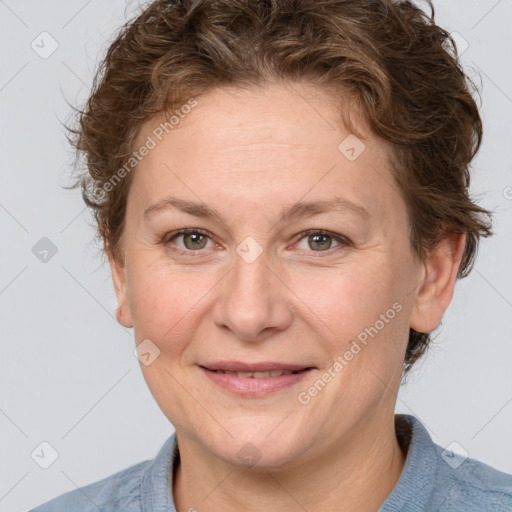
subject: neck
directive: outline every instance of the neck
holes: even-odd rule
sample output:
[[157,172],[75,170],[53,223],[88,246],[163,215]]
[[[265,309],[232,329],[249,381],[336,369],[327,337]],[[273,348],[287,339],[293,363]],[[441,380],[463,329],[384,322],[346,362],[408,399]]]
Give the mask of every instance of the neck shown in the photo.
[[402,451],[395,434],[394,420],[393,416],[375,429],[375,422],[369,422],[364,426],[358,425],[340,439],[335,440],[329,450],[305,463],[297,463],[293,468],[282,471],[272,468],[264,472],[256,472],[230,464],[204,451],[201,445],[187,437],[178,435],[180,455],[180,461],[175,473],[173,483],[173,495],[177,512],[196,510],[203,512],[259,511],[263,509],[269,512],[314,510],[320,512],[343,512],[357,510],[363,512],[376,512],[396,485],[405,463],[405,455]]

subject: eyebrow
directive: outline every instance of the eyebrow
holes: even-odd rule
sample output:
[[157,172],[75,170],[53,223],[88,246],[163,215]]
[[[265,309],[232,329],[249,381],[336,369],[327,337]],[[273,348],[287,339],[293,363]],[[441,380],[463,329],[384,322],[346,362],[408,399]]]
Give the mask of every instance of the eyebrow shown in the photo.
[[[330,200],[324,200],[300,202],[282,210],[279,218],[279,222],[284,222],[303,217],[309,217],[323,213],[327,213],[332,211],[343,212],[351,212],[369,220],[372,216],[369,211],[362,206],[346,199],[337,197]],[[144,216],[146,216],[171,207],[197,217],[206,218],[213,218],[224,224],[226,223],[221,214],[204,203],[199,203],[185,200],[174,197],[167,197],[150,206],[144,212]]]

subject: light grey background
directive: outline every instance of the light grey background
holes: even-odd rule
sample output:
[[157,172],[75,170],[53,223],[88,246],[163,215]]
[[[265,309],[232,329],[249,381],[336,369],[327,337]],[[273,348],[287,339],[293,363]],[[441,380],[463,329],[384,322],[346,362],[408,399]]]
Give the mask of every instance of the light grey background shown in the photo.
[[[79,191],[64,190],[73,160],[61,124],[70,114],[65,98],[74,104],[86,99],[96,63],[119,26],[137,9],[137,2],[86,0],[49,1],[23,0],[0,0],[0,37],[1,49],[0,104],[1,108],[0,269],[1,354],[0,365],[0,511],[20,512],[62,493],[90,483],[136,463],[153,457],[173,429],[150,395],[134,354],[132,333],[118,324],[114,316],[116,304],[107,265],[103,263],[93,242],[92,219],[82,203]],[[512,381],[510,369],[512,356],[512,271],[510,267],[512,243],[512,165],[510,155],[512,139],[511,0],[436,0],[437,22],[452,32],[456,30],[469,45],[462,55],[463,64],[481,85],[485,134],[484,144],[474,164],[473,192],[481,198],[481,204],[495,212],[496,237],[483,241],[474,273],[457,284],[455,298],[445,317],[436,344],[399,394],[396,411],[417,415],[428,428],[435,442],[445,447],[455,441],[471,456],[512,474]],[[31,453],[45,440],[56,449],[60,457],[45,471],[31,457]],[[59,251],[45,264],[32,253],[32,248],[42,237],[48,237]],[[47,31],[59,46],[46,60],[30,46],[34,40],[40,53],[51,49],[52,40],[42,32]]]

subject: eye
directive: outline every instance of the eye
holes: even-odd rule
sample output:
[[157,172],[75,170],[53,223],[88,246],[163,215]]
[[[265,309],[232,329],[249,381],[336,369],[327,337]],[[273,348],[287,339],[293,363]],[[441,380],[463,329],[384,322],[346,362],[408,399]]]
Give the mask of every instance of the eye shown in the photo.
[[184,248],[177,246],[177,251],[182,253],[191,252],[197,252],[198,250],[205,249],[207,242],[211,235],[208,231],[196,228],[185,228],[166,235],[162,242],[165,246],[171,245],[171,241],[181,238],[183,239]]
[[[165,234],[160,241],[163,245],[178,253],[189,255],[194,252],[200,253],[202,249],[206,249],[208,241],[211,240],[212,234],[205,230],[197,228],[184,228],[177,231]],[[319,253],[324,252],[330,254],[335,251],[351,245],[351,241],[347,237],[319,229],[314,229],[303,232],[298,244],[305,242],[308,245],[304,248],[308,252],[312,252]],[[180,238],[183,240],[183,247],[173,242]],[[338,245],[331,248],[334,240]]]
[[[306,250],[311,250],[314,252],[332,252],[341,246],[341,249],[352,244],[346,237],[323,230],[309,230],[303,233],[300,241],[305,241],[307,245]],[[332,249],[331,250],[333,240],[339,244]]]

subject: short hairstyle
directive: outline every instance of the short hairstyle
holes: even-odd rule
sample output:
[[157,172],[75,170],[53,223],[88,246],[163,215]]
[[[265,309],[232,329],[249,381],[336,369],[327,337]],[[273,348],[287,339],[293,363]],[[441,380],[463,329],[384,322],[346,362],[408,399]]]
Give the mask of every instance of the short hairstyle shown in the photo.
[[[86,165],[79,169],[72,188],[81,187],[84,201],[92,210],[104,252],[120,262],[128,192],[133,174],[125,164],[133,155],[135,141],[142,125],[156,114],[174,112],[193,98],[219,87],[257,87],[273,81],[308,82],[339,98],[350,98],[349,104],[373,134],[389,142],[391,147],[390,161],[397,187],[406,202],[413,254],[421,261],[450,233],[466,233],[466,246],[457,277],[465,277],[472,269],[480,237],[492,235],[492,214],[471,200],[469,165],[482,142],[482,123],[472,92],[478,90],[460,65],[454,40],[449,33],[435,24],[433,6],[429,0],[430,16],[409,1],[387,0],[158,0],[151,3],[135,18],[126,23],[110,46],[96,73],[91,94],[83,108],[77,110],[77,125],[70,128],[69,139]],[[410,329],[403,374],[422,356],[431,340],[431,334]]]

